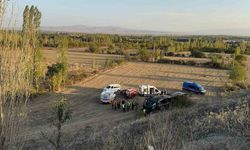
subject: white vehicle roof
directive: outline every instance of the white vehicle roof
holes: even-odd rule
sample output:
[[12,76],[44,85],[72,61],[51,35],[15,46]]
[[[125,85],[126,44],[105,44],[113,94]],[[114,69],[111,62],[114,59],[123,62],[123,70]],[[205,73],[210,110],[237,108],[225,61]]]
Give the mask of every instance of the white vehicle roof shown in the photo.
[[120,87],[120,85],[118,84],[110,84],[105,87],[111,86],[109,87]]
[[156,87],[155,86],[149,85],[141,85],[138,87],[143,88],[152,87]]

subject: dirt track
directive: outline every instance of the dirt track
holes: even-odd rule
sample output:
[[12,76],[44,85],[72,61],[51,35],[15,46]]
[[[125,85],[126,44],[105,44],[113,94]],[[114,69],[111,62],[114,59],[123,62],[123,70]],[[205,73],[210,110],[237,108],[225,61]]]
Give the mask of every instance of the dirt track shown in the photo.
[[[111,125],[116,122],[132,119],[136,117],[136,113],[134,112],[125,113],[112,111],[110,105],[104,105],[99,103],[99,96],[102,88],[108,84],[113,83],[121,84],[123,88],[132,87],[136,87],[141,84],[149,84],[154,85],[162,89],[167,89],[172,91],[181,90],[182,82],[186,80],[195,81],[204,84],[208,91],[207,97],[198,97],[199,100],[206,99],[210,97],[213,98],[219,94],[221,90],[220,87],[222,87],[227,80],[228,77],[226,71],[204,68],[162,64],[140,63],[128,63],[120,67],[103,73],[102,73],[91,80],[76,85],[71,87],[67,90],[64,93],[70,102],[73,113],[73,119],[65,126],[65,130],[69,132],[77,132],[77,130],[85,128],[87,126]],[[58,98],[53,94],[51,95],[44,95],[39,97],[29,104],[30,114],[28,118],[28,123],[23,131],[28,138],[37,138],[41,131],[49,128],[48,120],[51,116],[51,108],[54,102]],[[144,98],[139,97],[138,99],[141,103]]]

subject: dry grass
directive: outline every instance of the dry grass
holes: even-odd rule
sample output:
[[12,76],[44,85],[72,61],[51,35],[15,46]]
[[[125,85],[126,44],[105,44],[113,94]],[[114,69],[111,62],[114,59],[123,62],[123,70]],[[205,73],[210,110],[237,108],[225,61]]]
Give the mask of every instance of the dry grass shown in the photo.
[[[69,48],[68,55],[68,60],[69,64],[83,64],[87,67],[92,67],[93,62],[94,60],[97,68],[103,68],[106,60],[108,59],[117,60],[125,57],[117,55],[102,54],[99,54],[87,53],[82,50],[70,49]],[[44,54],[44,55],[48,64],[50,64],[55,63],[57,56],[57,49],[53,48],[48,48],[43,50]]]
[[250,56],[248,56],[247,68],[248,80],[249,85],[250,83]]
[[172,60],[181,61],[179,60],[187,62],[188,61],[193,61],[199,64],[204,64],[212,61],[210,60],[212,59],[206,58],[199,58],[185,57],[174,57],[170,56],[172,57],[168,56],[163,57],[170,60]]
[[[75,136],[69,136],[67,140],[64,141],[64,145],[66,149],[87,149],[114,150],[118,149],[127,150],[145,150],[149,145],[158,150],[182,150],[217,149],[236,149],[247,150],[250,145],[249,139],[250,135],[250,112],[249,108],[250,104],[250,96],[248,90],[246,94],[238,95],[236,100],[235,98],[231,99],[227,97],[223,100],[221,99],[217,101],[199,103],[192,107],[180,110],[174,110],[151,115],[151,116],[133,121],[121,123],[115,127],[110,126],[106,126],[98,128],[92,127],[90,126],[81,130]],[[36,141],[36,145],[30,145],[29,149],[40,148],[48,149],[45,143]]]

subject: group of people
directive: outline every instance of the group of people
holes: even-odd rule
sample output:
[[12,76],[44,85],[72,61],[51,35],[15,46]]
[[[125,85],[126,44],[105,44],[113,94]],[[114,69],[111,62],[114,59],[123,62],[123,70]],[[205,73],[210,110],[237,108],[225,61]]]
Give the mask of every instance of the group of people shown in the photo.
[[116,99],[112,101],[111,102],[112,108],[113,110],[117,110],[121,109],[125,112],[132,110],[138,110],[139,103],[138,105],[137,101],[136,103],[135,100],[120,100]]

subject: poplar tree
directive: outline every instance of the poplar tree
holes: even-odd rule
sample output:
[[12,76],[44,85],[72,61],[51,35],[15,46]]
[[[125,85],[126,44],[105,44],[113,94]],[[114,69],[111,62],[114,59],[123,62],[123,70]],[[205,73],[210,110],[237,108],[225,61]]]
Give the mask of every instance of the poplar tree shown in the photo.
[[37,7],[33,6],[29,7],[27,4],[23,13],[23,33],[28,42],[32,45],[33,49],[33,87],[35,88],[36,92],[37,93],[38,93],[40,85],[44,77],[45,71],[44,59],[43,55],[41,51],[42,47],[41,43],[39,40],[39,32],[38,32],[41,22],[42,13],[39,11]]
[[58,48],[59,50],[58,63],[62,65],[61,76],[62,74],[62,84],[64,88],[67,79],[68,73],[68,39],[66,37],[62,37],[60,38],[59,39]]

